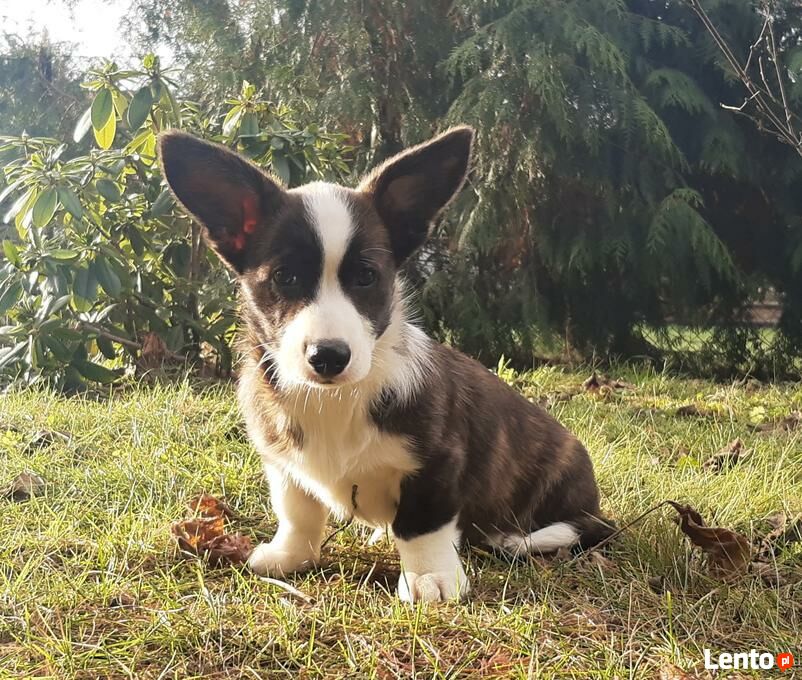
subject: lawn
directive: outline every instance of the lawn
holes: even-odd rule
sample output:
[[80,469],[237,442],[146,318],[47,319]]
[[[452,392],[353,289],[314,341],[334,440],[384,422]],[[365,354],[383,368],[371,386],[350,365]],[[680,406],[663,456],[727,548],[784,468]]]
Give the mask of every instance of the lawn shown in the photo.
[[[238,514],[231,526],[257,540],[267,540],[275,526],[256,456],[243,434],[231,385],[184,382],[122,387],[110,397],[78,398],[34,391],[11,392],[0,400],[0,488],[25,469],[39,473],[46,483],[41,493],[24,501],[0,497],[0,677],[96,678],[283,677],[401,678],[492,677],[662,678],[705,677],[703,651],[792,651],[802,661],[802,544],[790,543],[778,551],[767,580],[751,572],[729,584],[709,576],[704,558],[677,529],[670,506],[658,509],[626,529],[601,557],[534,559],[511,564],[476,550],[467,557],[473,577],[473,595],[468,603],[407,607],[393,595],[399,572],[398,559],[387,542],[368,547],[366,529],[345,526],[326,546],[321,569],[286,580],[306,597],[234,567],[212,567],[198,559],[182,558],[171,537],[171,525],[185,515],[187,502],[202,491],[222,497]],[[546,401],[551,411],[583,439],[593,456],[607,514],[623,525],[667,498],[693,505],[710,524],[732,528],[755,540],[767,531],[772,514],[802,512],[802,426],[757,431],[750,425],[775,422],[802,408],[800,385],[724,384],[678,379],[642,368],[623,367],[610,371],[635,387],[582,391],[588,372],[546,367],[525,375],[503,374],[529,397]],[[702,462],[738,437],[750,455],[718,473]],[[67,437],[41,438],[42,431],[63,433]],[[766,677],[766,671],[748,671],[744,677]],[[693,404],[687,416],[676,409]]]

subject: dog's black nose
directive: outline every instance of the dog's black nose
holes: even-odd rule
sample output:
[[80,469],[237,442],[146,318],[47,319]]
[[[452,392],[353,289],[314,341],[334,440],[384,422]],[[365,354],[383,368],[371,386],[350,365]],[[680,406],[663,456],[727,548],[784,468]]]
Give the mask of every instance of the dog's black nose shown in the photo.
[[306,352],[306,358],[317,374],[324,377],[332,377],[342,373],[350,361],[351,353],[350,349],[345,342],[338,340],[324,340],[308,346]]

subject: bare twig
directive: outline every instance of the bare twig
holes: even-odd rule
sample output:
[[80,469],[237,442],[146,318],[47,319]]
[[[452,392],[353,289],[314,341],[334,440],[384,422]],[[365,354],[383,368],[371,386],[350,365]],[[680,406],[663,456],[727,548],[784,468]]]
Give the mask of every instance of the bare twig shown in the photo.
[[651,507],[626,524],[617,529],[603,540],[589,549],[574,556],[570,561],[571,562],[578,560],[592,552],[601,548],[608,544],[630,528],[641,521],[649,515],[661,508],[670,503],[667,499]]
[[786,122],[789,130],[793,130],[792,119],[792,114],[788,102],[785,90],[784,81],[780,65],[780,57],[777,49],[776,44],[773,26],[773,22],[768,22],[770,45],[770,51],[773,63],[774,62],[778,85],[781,95],[783,107],[786,117]]
[[259,580],[265,583],[278,587],[290,595],[298,599],[307,604],[311,604],[314,602],[313,598],[286,582],[278,579],[267,577],[259,577]]
[[[743,66],[728,43],[718,30],[698,0],[686,0],[688,5],[698,17],[731,68],[746,89],[748,94],[740,106],[721,104],[722,108],[750,118],[759,130],[767,132],[782,142],[792,147],[802,156],[802,135],[797,129],[798,117],[789,105],[781,61],[774,30],[774,19],[769,2],[763,2],[764,21],[758,37],[751,45]],[[768,58],[774,63],[774,76],[777,81],[778,96],[775,92],[764,66],[764,56],[758,53],[759,49],[764,49]],[[755,56],[759,75],[759,83],[749,74]],[[753,113],[747,112],[747,106],[754,104]]]

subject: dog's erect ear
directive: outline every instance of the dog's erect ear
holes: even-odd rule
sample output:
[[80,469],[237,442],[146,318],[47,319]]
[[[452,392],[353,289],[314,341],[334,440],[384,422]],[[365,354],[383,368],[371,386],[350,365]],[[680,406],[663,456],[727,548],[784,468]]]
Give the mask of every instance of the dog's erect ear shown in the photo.
[[428,142],[411,148],[388,160],[371,173],[360,185],[359,190],[371,196],[378,211],[389,230],[396,263],[400,264],[424,242],[433,219],[449,202],[462,186],[468,170],[474,133],[470,127],[460,126],[449,130]]
[[176,131],[168,131],[159,136],[159,155],[164,178],[178,201],[204,226],[208,242],[226,264],[239,274],[245,269],[251,240],[265,225],[266,221],[279,210],[283,199],[283,190],[256,166],[244,158],[220,145],[204,141],[188,134]]

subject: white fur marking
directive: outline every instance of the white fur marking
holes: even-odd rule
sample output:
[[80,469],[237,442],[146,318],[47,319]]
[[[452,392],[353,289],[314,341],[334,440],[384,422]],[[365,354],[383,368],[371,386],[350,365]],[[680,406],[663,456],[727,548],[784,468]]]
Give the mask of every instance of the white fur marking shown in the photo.
[[315,565],[319,559],[321,542],[328,512],[319,501],[308,494],[278,470],[266,464],[265,469],[270,485],[272,507],[279,520],[278,530],[270,542],[260,544],[255,548],[248,561],[249,567],[257,573],[265,575],[283,575],[307,569]]
[[562,548],[568,548],[575,544],[579,538],[579,534],[575,527],[565,522],[558,522],[526,535],[509,534],[500,537],[495,541],[500,548],[514,555],[552,552]]
[[324,256],[324,278],[330,275],[336,276],[339,265],[347,250],[348,245],[353,234],[354,226],[349,206],[343,196],[343,190],[339,186],[323,182],[315,182],[304,186],[301,190],[306,211],[322,245]]
[[373,352],[376,341],[374,329],[368,319],[362,317],[342,289],[338,275],[340,266],[354,232],[354,224],[349,206],[341,188],[335,185],[317,182],[305,186],[297,191],[302,197],[309,220],[322,245],[323,268],[315,299],[296,315],[283,334],[276,357],[282,378],[291,382],[315,382],[315,376],[305,357],[305,347],[324,340],[340,340],[347,344],[351,352],[350,362],[343,373],[335,379],[337,384],[354,383],[364,379],[370,373]]
[[409,540],[395,539],[401,560],[402,572],[399,579],[398,594],[401,600],[409,603],[462,598],[469,590],[469,583],[458,554],[458,549],[461,538],[456,518],[436,531]]

